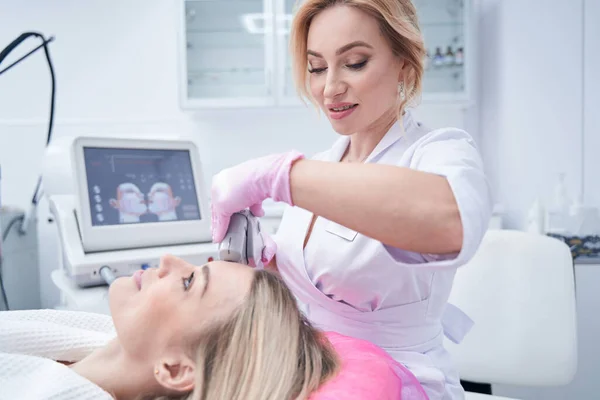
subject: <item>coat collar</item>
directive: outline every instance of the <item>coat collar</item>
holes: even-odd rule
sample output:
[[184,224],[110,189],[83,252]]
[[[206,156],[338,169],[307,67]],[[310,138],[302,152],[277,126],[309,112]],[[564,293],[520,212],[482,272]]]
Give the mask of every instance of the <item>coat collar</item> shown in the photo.
[[[404,136],[415,130],[418,126],[410,109],[406,109],[402,119],[397,121],[384,136],[369,155],[365,161],[365,163],[370,162],[391,146],[401,139]],[[343,136],[335,142],[330,152],[328,159],[330,161],[339,162],[350,143],[350,136]]]

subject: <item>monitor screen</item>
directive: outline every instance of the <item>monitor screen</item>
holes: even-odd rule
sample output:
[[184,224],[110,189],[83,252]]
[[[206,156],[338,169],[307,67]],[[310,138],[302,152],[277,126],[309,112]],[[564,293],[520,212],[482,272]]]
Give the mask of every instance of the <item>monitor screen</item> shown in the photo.
[[138,149],[83,147],[90,205],[90,210],[92,226],[99,226],[156,222],[197,220],[201,218],[191,159],[189,150]]

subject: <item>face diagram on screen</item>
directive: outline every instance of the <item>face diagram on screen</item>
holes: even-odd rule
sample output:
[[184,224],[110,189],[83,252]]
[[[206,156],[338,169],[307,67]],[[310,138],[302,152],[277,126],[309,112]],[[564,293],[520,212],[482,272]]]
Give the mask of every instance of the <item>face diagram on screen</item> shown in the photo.
[[156,150],[134,149],[94,148],[85,147],[84,152],[92,226],[192,220],[201,219],[190,156],[187,150]]
[[170,221],[178,219],[176,209],[181,203],[181,198],[173,195],[172,188],[167,183],[159,182],[153,185],[148,195],[148,211],[156,215],[159,221]]
[[146,213],[148,210],[144,195],[138,187],[137,185],[128,182],[119,185],[116,190],[116,198],[110,199],[109,204],[119,212],[119,223],[135,223],[140,222],[140,216]]

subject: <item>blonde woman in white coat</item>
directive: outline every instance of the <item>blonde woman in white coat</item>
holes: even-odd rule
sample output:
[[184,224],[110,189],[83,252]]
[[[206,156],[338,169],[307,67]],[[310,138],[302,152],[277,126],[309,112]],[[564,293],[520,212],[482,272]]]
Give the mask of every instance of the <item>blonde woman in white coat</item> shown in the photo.
[[415,374],[431,399],[462,399],[464,394],[457,371],[443,345],[443,335],[458,343],[473,323],[468,317],[447,302],[456,270],[474,255],[487,228],[492,209],[492,203],[481,157],[471,136],[462,130],[454,128],[430,129],[416,120],[410,107],[420,95],[425,49],[414,6],[409,0],[304,0],[297,8],[291,30],[291,47],[295,76],[299,91],[320,108],[340,137],[330,149],[310,159],[295,151],[258,158],[220,172],[213,180],[212,197],[213,241],[222,241],[232,213],[248,208],[256,215],[262,216],[261,202],[268,198],[288,204],[278,232],[263,254],[263,261],[275,266],[303,306],[310,321],[320,328],[371,341],[381,347]]

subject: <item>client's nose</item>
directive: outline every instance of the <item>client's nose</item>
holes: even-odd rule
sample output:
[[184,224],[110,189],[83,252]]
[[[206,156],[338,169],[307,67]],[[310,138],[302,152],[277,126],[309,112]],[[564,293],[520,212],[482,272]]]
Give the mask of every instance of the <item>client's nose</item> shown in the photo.
[[158,275],[159,279],[164,277],[167,276],[174,267],[178,260],[175,256],[168,254],[161,256],[161,259],[158,270]]

